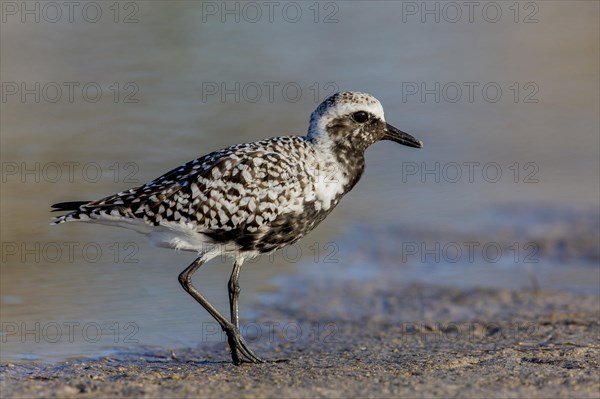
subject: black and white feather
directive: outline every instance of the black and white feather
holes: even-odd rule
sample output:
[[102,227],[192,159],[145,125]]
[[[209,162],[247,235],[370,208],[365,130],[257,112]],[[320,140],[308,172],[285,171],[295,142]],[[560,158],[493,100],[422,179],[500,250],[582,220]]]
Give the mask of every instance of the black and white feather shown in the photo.
[[[187,163],[141,186],[94,201],[67,202],[54,205],[56,211],[72,211],[55,219],[53,224],[74,221],[92,222],[129,228],[147,235],[156,245],[191,251],[204,252],[217,245],[229,246],[227,252],[235,256],[249,257],[281,248],[297,241],[321,222],[338,203],[342,196],[356,184],[364,171],[364,152],[368,146],[377,141],[390,138],[382,107],[378,100],[367,94],[355,92],[336,93],[323,102],[312,114],[308,134],[304,136],[289,136],[236,145],[216,151]],[[421,143],[406,135],[413,140],[409,145],[419,147]],[[356,116],[359,112],[366,113],[367,120],[363,121],[364,115]]]

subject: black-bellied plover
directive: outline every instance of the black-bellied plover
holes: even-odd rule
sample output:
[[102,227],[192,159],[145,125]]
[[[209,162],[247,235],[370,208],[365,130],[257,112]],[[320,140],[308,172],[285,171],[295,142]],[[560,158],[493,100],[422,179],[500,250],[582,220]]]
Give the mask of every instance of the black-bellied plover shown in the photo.
[[[156,245],[197,252],[198,258],[179,275],[179,280],[184,289],[210,313],[227,335],[233,362],[239,364],[244,361],[255,363],[264,362],[249,347],[240,333],[238,307],[240,270],[244,260],[285,247],[296,242],[319,224],[360,179],[365,167],[364,152],[372,144],[381,140],[390,140],[410,147],[421,148],[423,143],[385,122],[383,107],[374,96],[358,92],[343,92],[329,96],[311,115],[307,136],[278,137],[234,146],[216,151],[187,163],[144,185],[94,201],[63,202],[53,205],[56,211],[73,211],[55,219],[53,224],[74,221],[92,222],[128,228],[147,235]],[[230,321],[211,305],[192,283],[192,275],[206,262],[220,254],[232,256],[234,265],[228,286],[230,307]]]

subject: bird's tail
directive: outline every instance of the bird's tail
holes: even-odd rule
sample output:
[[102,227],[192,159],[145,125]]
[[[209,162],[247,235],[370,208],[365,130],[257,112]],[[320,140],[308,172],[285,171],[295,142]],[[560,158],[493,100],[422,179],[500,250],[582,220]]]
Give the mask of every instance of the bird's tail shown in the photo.
[[53,208],[51,212],[73,211],[64,215],[53,218],[53,222],[50,224],[55,225],[73,220],[77,220],[80,219],[81,207],[85,205],[90,203],[90,201],[72,201],[70,202],[65,202],[57,203],[50,206]]

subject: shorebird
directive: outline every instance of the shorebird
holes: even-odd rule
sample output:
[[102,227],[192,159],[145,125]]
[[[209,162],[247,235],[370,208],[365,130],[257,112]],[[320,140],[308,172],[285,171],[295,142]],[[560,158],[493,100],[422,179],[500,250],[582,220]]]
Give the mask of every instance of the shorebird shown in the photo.
[[[236,366],[243,362],[260,363],[265,362],[251,350],[240,333],[238,304],[240,291],[239,276],[244,260],[280,249],[297,241],[317,226],[358,182],[365,168],[364,153],[370,145],[381,140],[390,140],[410,147],[422,148],[423,142],[385,122],[382,104],[370,94],[356,92],[340,92],[331,96],[321,103],[311,115],[307,134],[303,136],[284,136],[227,147],[191,161],[141,186],[94,201],[63,202],[52,205],[55,211],[72,211],[54,219],[53,224],[74,221],[90,222],[128,228],[147,235],[155,245],[196,252],[198,258],[179,275],[180,284],[220,325],[227,336],[233,362]],[[228,283],[230,320],[223,316],[192,284],[192,275],[206,262],[222,253],[233,259],[233,269]]]

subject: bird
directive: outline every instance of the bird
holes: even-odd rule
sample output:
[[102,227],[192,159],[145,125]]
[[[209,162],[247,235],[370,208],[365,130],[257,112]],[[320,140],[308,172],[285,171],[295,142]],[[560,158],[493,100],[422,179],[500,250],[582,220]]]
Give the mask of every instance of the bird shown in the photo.
[[[252,351],[240,333],[239,320],[240,271],[244,261],[294,244],[322,222],[362,177],[365,167],[365,152],[370,145],[383,140],[389,140],[412,148],[423,148],[423,142],[387,123],[379,100],[367,93],[346,90],[329,96],[311,113],[307,134],[274,137],[258,141],[234,145],[208,154],[184,164],[143,185],[93,201],[60,202],[52,205],[53,211],[69,212],[53,219],[53,225],[69,222],[89,222],[127,228],[143,234],[156,246],[196,252],[197,257],[178,277],[181,286],[215,319],[226,334],[233,363],[265,363],[263,359]],[[218,255],[225,255],[233,261],[233,267],[228,284],[230,318],[226,318],[192,283],[192,276],[201,266]]]

